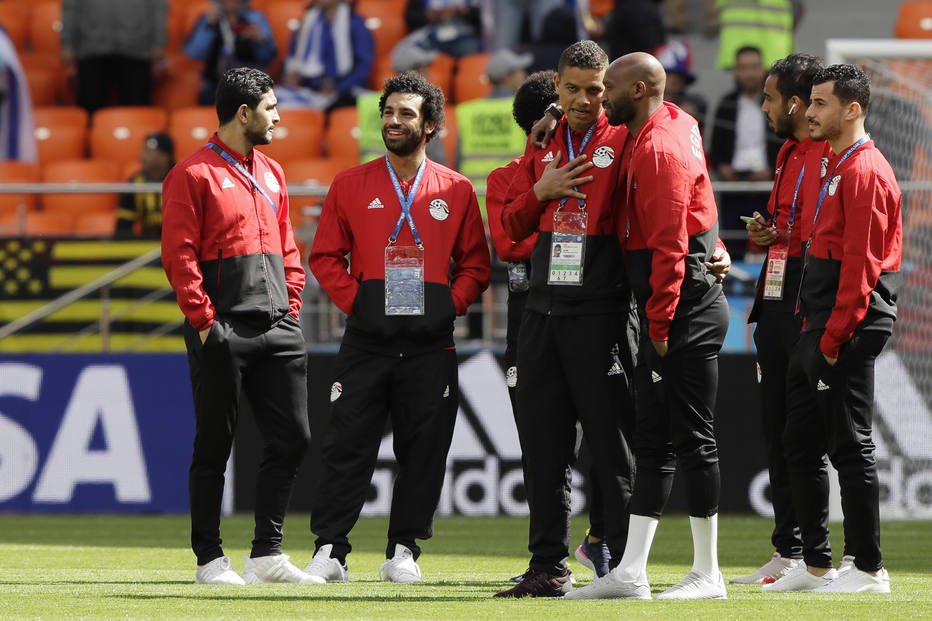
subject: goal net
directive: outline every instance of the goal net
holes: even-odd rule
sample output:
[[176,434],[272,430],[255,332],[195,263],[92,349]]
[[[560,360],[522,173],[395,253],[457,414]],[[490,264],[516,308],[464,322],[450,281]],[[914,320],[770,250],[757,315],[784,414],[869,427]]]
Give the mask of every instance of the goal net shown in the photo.
[[892,165],[903,194],[903,284],[898,301],[898,317],[891,340],[877,361],[874,430],[882,486],[881,511],[887,517],[932,518],[932,342],[932,40],[827,40],[826,64],[852,63],[863,67],[871,77],[871,98],[866,125],[877,146]]

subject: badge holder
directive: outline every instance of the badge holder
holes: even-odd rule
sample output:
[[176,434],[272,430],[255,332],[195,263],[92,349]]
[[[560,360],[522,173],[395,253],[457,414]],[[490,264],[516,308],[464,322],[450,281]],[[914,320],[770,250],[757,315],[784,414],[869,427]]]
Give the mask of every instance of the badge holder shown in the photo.
[[587,211],[566,212],[558,211],[554,213],[548,280],[548,285],[560,285],[581,286],[583,282],[583,264],[587,226]]
[[390,245],[385,248],[385,316],[404,315],[424,315],[424,249],[416,246],[398,246]]
[[783,243],[772,245],[769,249],[767,257],[767,267],[765,273],[763,300],[783,300],[783,295],[788,255],[788,247]]

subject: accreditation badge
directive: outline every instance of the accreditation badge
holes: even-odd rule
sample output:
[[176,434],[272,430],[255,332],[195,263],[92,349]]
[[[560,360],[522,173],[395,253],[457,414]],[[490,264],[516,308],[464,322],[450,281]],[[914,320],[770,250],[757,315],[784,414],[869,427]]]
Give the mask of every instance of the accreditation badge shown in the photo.
[[416,246],[392,246],[385,247],[385,312],[386,316],[401,315],[424,315],[424,250]]
[[548,284],[553,285],[568,285],[581,286],[583,282],[583,267],[587,226],[587,212],[583,211],[566,212],[556,211],[553,217],[553,229],[551,245]]
[[783,244],[774,244],[769,249],[767,259],[767,265],[765,273],[763,300],[782,300],[788,256],[788,247]]

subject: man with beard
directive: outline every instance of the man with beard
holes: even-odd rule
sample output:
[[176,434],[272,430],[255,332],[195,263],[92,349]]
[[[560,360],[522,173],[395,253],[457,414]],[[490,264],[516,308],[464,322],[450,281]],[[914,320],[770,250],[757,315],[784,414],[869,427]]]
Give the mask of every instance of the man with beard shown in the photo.
[[[237,68],[222,74],[215,99],[220,127],[209,143],[173,167],[163,184],[162,262],[186,319],[184,331],[193,390],[196,429],[189,483],[192,526],[191,543],[197,559],[196,583],[235,584],[269,582],[318,582],[291,564],[288,556],[281,553],[282,525],[297,471],[309,444],[306,378],[306,348],[299,320],[305,276],[290,224],[288,196],[281,166],[252,147],[271,143],[273,130],[279,119],[271,77],[255,68]],[[245,392],[266,445],[257,480],[254,541],[241,578],[221,549],[220,517],[225,468],[230,454],[238,416],[240,392]]]
[[529,292],[520,327],[517,362],[516,424],[521,444],[529,509],[529,568],[520,583],[495,597],[560,597],[572,587],[566,561],[570,538],[570,466],[575,460],[577,444],[576,422],[580,423],[602,486],[605,540],[614,559],[620,558],[625,538],[625,522],[633,479],[633,458],[628,443],[634,416],[630,391],[632,367],[627,327],[632,300],[623,271],[621,250],[616,236],[612,200],[617,193],[618,165],[626,129],[610,127],[601,108],[602,79],[609,58],[594,41],[580,41],[563,50],[554,83],[563,112],[550,146],[540,149],[529,146],[509,188],[501,218],[504,230],[517,243],[537,233],[530,259]]
[[764,84],[764,100],[761,108],[775,134],[786,140],[777,157],[775,180],[768,204],[766,217],[754,211],[755,221],[746,224],[750,240],[768,251],[768,257],[761,269],[755,302],[747,323],[757,323],[754,335],[757,352],[763,426],[775,524],[771,539],[776,551],[768,562],[750,575],[731,579],[730,583],[755,584],[777,580],[798,565],[802,556],[802,544],[793,507],[783,440],[786,417],[786,379],[788,363],[802,327],[802,320],[795,315],[796,298],[802,273],[802,245],[811,232],[812,212],[818,193],[822,156],[828,147],[826,142],[815,142],[810,138],[806,116],[813,78],[822,67],[821,59],[807,54],[793,54],[774,63]]
[[[793,501],[802,537],[804,562],[777,581],[762,588],[769,591],[865,592],[890,593],[890,581],[882,559],[880,544],[879,486],[872,430],[875,361],[892,332],[897,313],[897,294],[901,281],[902,222],[901,194],[892,169],[863,128],[870,101],[870,83],[864,71],[852,65],[831,65],[815,75],[807,115],[811,138],[827,141],[833,152],[812,213],[814,222],[807,242],[798,302],[805,326],[791,357],[787,379],[787,419],[784,444],[790,475]],[[824,456],[826,452],[838,474],[844,520],[845,550],[854,556],[854,567],[839,575],[833,567],[827,527],[828,482]]]
[[711,260],[717,239],[717,210],[707,171],[697,121],[673,104],[663,102],[665,71],[657,59],[647,53],[632,53],[614,61],[605,74],[603,104],[611,125],[627,125],[629,135],[623,149],[622,180],[616,214],[619,238],[626,251],[626,271],[639,308],[641,337],[635,373],[637,400],[636,444],[637,474],[631,502],[627,542],[620,562],[609,574],[565,596],[569,599],[619,598],[650,599],[651,593],[645,570],[652,539],[671,489],[677,467],[684,475],[694,550],[693,568],[683,580],[657,596],[662,599],[726,598],[726,591],[717,560],[717,522],[720,482],[716,442],[713,431],[713,415],[718,376],[718,354],[725,337],[730,313],[720,283],[706,264]]
[[426,143],[438,136],[444,121],[444,98],[441,90],[414,71],[387,79],[379,102],[386,156],[337,174],[327,195],[309,261],[311,270],[334,303],[348,315],[331,389],[331,416],[324,444],[324,472],[314,497],[310,529],[317,535],[315,556],[305,571],[327,582],[347,581],[346,557],[352,548],[347,537],[364,505],[387,418],[391,422],[398,473],[394,485],[385,562],[380,569],[380,579],[395,582],[422,582],[416,539],[431,538],[433,516],[439,500],[459,402],[456,350],[453,341],[453,323],[489,284],[490,258],[475,193],[467,178],[426,158]]

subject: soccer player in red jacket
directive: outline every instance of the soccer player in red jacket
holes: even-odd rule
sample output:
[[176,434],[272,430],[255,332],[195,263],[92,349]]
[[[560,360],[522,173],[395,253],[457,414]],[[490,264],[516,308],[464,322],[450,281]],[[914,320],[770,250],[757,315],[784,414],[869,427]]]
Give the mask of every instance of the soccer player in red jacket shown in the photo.
[[686,578],[657,596],[663,599],[721,598],[727,597],[717,558],[717,518],[720,482],[713,418],[718,372],[718,356],[728,325],[728,306],[718,280],[707,264],[711,261],[718,237],[717,212],[696,121],[676,106],[663,101],[665,73],[660,62],[648,53],[632,53],[615,60],[605,74],[603,104],[611,124],[628,126],[629,135],[622,153],[622,181],[616,213],[619,237],[625,250],[625,266],[640,312],[641,341],[635,375],[638,400],[636,431],[637,466],[627,541],[621,561],[609,574],[566,596],[570,599],[611,598],[649,599],[651,595],[645,567],[651,543],[678,468],[684,477],[694,548],[693,566]]
[[454,317],[464,314],[490,282],[489,252],[473,187],[465,177],[425,158],[426,143],[438,136],[444,122],[444,98],[440,89],[413,71],[387,80],[380,101],[386,156],[339,173],[329,188],[310,255],[310,268],[333,302],[348,315],[331,389],[331,416],[324,444],[324,473],[312,507],[311,530],[317,535],[315,556],[305,571],[329,582],[346,582],[346,555],[352,550],[347,537],[364,505],[386,421],[390,416],[398,471],[394,486],[385,562],[380,569],[381,579],[396,582],[422,582],[417,540],[431,537],[433,517],[439,500],[459,402],[457,362],[453,338]]
[[[891,584],[881,556],[878,480],[872,436],[874,363],[892,332],[897,313],[896,299],[901,280],[902,229],[901,194],[891,167],[865,131],[864,124],[870,101],[870,82],[864,71],[852,65],[831,65],[815,75],[807,116],[812,139],[827,140],[833,152],[812,213],[814,224],[806,245],[799,304],[805,323],[790,363],[787,382],[788,417],[784,443],[789,467],[794,504],[802,536],[804,564],[764,589],[777,591],[860,592],[889,593]],[[823,455],[827,454],[838,473],[844,517],[845,550],[854,557],[854,566],[839,575],[833,567],[827,524],[828,481]]]
[[[305,276],[290,224],[288,198],[281,166],[252,147],[270,143],[274,126],[279,120],[271,77],[253,68],[230,69],[219,80],[216,103],[220,127],[209,143],[174,166],[163,183],[162,263],[186,319],[184,331],[193,388],[196,430],[189,480],[192,527],[191,543],[198,560],[197,583],[238,584],[257,582],[316,582],[289,562],[289,557],[281,553],[282,525],[296,473],[310,441],[307,407],[306,348],[299,320]],[[255,515],[255,539],[241,579],[221,549],[220,518],[224,474],[236,427],[241,390],[247,396],[266,445],[258,476]]]
[[789,361],[803,324],[795,313],[796,298],[802,273],[803,244],[811,233],[812,215],[820,184],[823,153],[830,148],[825,141],[815,141],[810,137],[806,115],[813,78],[823,65],[820,59],[812,55],[796,53],[777,61],[771,68],[765,81],[762,109],[776,135],[786,140],[776,158],[776,173],[765,216],[755,212],[756,221],[746,224],[750,240],[768,250],[768,260],[764,262],[757,284],[755,300],[747,323],[757,323],[754,336],[757,353],[763,429],[767,455],[771,498],[775,522],[771,540],[776,551],[768,562],[751,574],[731,579],[731,583],[754,584],[779,579],[799,564],[802,558],[802,543],[794,511],[783,441],[786,418],[786,378]]

